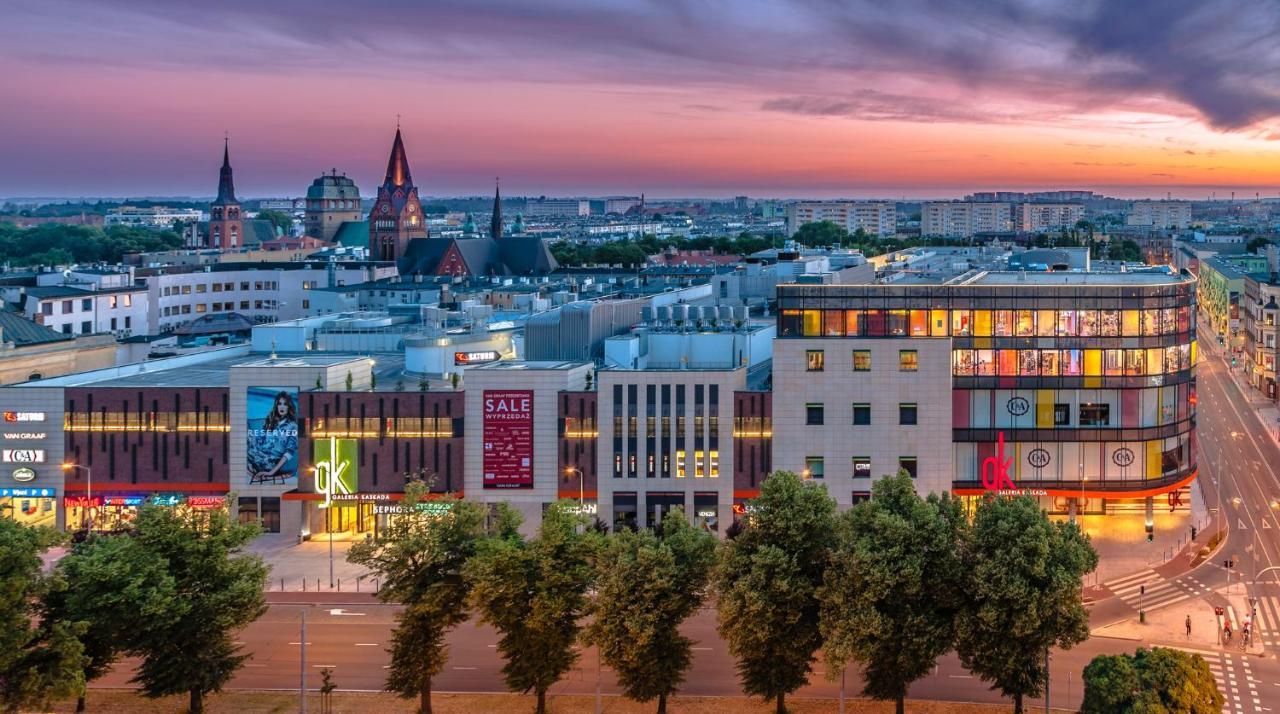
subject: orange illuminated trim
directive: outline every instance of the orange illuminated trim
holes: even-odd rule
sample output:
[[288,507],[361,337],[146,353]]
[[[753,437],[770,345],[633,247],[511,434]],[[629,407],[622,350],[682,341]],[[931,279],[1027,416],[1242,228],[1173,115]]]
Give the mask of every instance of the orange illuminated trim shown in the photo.
[[[558,498],[563,499],[578,500],[580,492],[575,489],[560,489],[558,492]],[[583,499],[596,499],[598,494],[597,490],[585,490],[580,493]]]
[[[296,501],[324,501],[325,494],[304,492],[287,492],[280,495],[283,500]],[[393,492],[391,493],[378,493],[379,497],[385,494],[386,498],[344,501],[337,505],[353,505],[357,503],[376,503],[380,501],[396,501],[403,500],[404,492]],[[425,496],[427,501],[441,500],[449,496],[459,499],[465,497],[462,490],[446,493],[429,493]]]
[[[105,492],[121,491],[136,492],[192,492],[225,493],[230,491],[229,484],[166,482],[150,482],[128,483],[106,481],[94,483],[95,490]],[[67,483],[63,486],[65,491],[70,492],[86,491],[85,483]]]
[[742,431],[736,430],[732,433],[734,438],[772,438],[772,431]]
[[183,433],[202,432],[230,432],[230,425],[201,427],[177,427],[172,429],[161,426],[101,426],[74,425],[64,427],[64,431],[73,432],[89,432],[108,433],[131,432],[158,433],[170,433],[179,432]]
[[735,488],[733,495],[734,499],[754,499],[760,495],[760,489],[752,489],[736,490]]
[[[1027,489],[1043,492],[1045,496],[1107,499],[1130,498],[1143,498],[1156,496],[1180,489],[1190,484],[1198,476],[1198,469],[1183,479],[1172,484],[1154,488],[1130,491],[1090,490],[1072,489]],[[977,496],[984,495],[991,492],[981,488],[961,488],[952,490],[953,495],[968,496]]]
[[598,437],[598,431],[566,431],[563,438],[584,439]]

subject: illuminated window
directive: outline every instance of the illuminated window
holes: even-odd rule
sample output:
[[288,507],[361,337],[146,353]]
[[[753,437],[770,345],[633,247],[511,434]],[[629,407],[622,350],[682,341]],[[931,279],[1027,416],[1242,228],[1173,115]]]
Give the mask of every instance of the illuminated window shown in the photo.
[[686,452],[683,450],[676,450],[676,478],[685,478],[687,473],[686,468]]
[[708,470],[708,476],[711,478],[718,478],[719,474],[719,454],[718,450],[710,450],[708,454],[709,465]]
[[1021,376],[1039,376],[1039,354],[1037,350],[1018,350],[1018,357],[1019,361],[1018,374]]
[[1035,315],[1034,311],[1028,310],[1018,310],[1015,314],[1015,332],[1016,336],[1034,336],[1035,330]]
[[704,451],[695,451],[694,454],[695,478],[704,478],[706,475],[705,470]]
[[824,371],[824,351],[820,350],[808,350],[806,353],[806,367],[807,371]]
[[995,310],[993,317],[993,332],[995,336],[1013,336],[1014,318],[1013,311],[1009,310]]
[[1152,336],[1160,334],[1160,310],[1154,309],[1141,310],[1141,335],[1146,336]]
[[865,314],[866,325],[865,326],[865,335],[873,337],[881,337],[886,335],[886,320],[885,311],[881,310],[867,310]]
[[890,310],[888,317],[888,336],[903,336],[907,335],[908,323],[908,310]]
[[1084,374],[1083,363],[1083,351],[1078,349],[1060,351],[1060,370],[1062,376],[1081,376]]
[[1139,336],[1141,332],[1140,326],[1141,310],[1122,310],[1122,336]]
[[992,319],[990,310],[973,310],[973,336],[984,337],[992,336]]
[[862,456],[852,456],[853,477],[858,478],[869,478],[871,475],[871,461],[870,457]]
[[845,323],[844,312],[840,310],[823,310],[823,336],[843,336],[845,333]]
[[936,337],[943,337],[948,336],[948,314],[946,310],[933,310],[930,312],[931,334]]
[[1124,373],[1124,366],[1123,362],[1124,356],[1124,350],[1114,349],[1105,350],[1105,361],[1104,374],[1107,376],[1122,376]]
[[855,350],[852,352],[853,358],[853,371],[871,371],[871,352],[868,350]]
[[961,349],[953,351],[953,375],[958,376],[974,376],[974,350],[969,350]]
[[820,479],[824,478],[824,460],[822,456],[807,456],[805,459],[804,473],[802,474],[805,478]]
[[1125,376],[1145,376],[1146,372],[1145,358],[1146,352],[1141,349],[1130,349],[1125,351]]
[[1147,374],[1156,375],[1164,373],[1164,350],[1160,348],[1149,348],[1146,352],[1146,360]]
[[1119,310],[1101,310],[1099,316],[1099,334],[1102,336],[1120,336],[1121,319]]
[[1103,350],[1091,349],[1089,350],[1084,350],[1084,376],[1102,376],[1103,370]]
[[821,332],[821,322],[822,312],[818,310],[804,310],[802,314],[803,328],[803,336],[820,336]]
[[970,336],[971,332],[971,318],[968,310],[951,310],[951,334],[954,336]]
[[865,329],[865,324],[862,311],[858,310],[845,310],[846,330],[846,334],[850,336],[862,336]]
[[979,350],[975,350],[975,372],[976,376],[994,376],[995,372],[995,351],[988,349],[983,349]]
[[910,335],[913,337],[921,337],[928,336],[929,332],[929,312],[926,310],[910,310]]
[[1018,359],[1017,350],[1005,349],[1007,350],[997,350],[998,365],[997,372],[998,376],[1017,376],[1018,372]]
[[1069,426],[1070,422],[1070,405],[1062,403],[1054,403],[1054,422],[1055,426]]
[[1095,310],[1083,310],[1078,311],[1079,319],[1079,336],[1093,337],[1099,335],[1098,318],[1098,312]]
[[1056,316],[1054,310],[1039,310],[1037,314],[1036,323],[1036,336],[1049,337],[1055,336],[1055,328]]
[[914,372],[918,370],[918,352],[915,350],[899,350],[899,370],[906,372]]
[[1053,377],[1059,376],[1059,354],[1057,350],[1044,350],[1040,352],[1040,373],[1042,376]]

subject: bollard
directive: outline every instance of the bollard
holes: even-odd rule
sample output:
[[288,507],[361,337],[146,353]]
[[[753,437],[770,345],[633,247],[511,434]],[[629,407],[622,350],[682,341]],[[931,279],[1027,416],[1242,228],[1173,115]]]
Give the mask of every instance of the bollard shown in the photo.
[[303,592],[307,592],[306,585],[306,581],[304,577],[302,580],[302,588]]
[[282,593],[285,589],[284,579],[282,576],[281,581],[281,591]]
[[360,578],[356,578],[356,592],[359,593],[360,591],[360,582],[361,582]]
[[1140,610],[1139,613],[1140,624],[1145,624],[1146,620],[1146,617],[1145,610]]
[[338,592],[341,592],[341,578],[337,579],[337,588]]
[[319,592],[321,588],[320,585],[320,578],[317,577],[317,580],[316,591]]

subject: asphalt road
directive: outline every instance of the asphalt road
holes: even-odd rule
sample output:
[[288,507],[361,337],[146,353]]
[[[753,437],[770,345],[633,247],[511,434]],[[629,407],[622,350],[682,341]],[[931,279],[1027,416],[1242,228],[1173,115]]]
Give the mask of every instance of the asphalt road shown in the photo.
[[[332,668],[336,685],[342,690],[381,690],[395,607],[365,603],[346,605],[277,604],[241,634],[244,648],[254,656],[232,681],[233,689],[297,689],[304,668],[311,688],[318,686],[320,669]],[[1220,473],[1222,515],[1233,529],[1226,550],[1238,553],[1244,578],[1280,562],[1280,511],[1272,510],[1271,501],[1280,498],[1280,486],[1275,469],[1280,467],[1280,453],[1249,412],[1244,397],[1225,375],[1223,364],[1206,354],[1199,371],[1200,465],[1206,479]],[[1280,710],[1280,665],[1272,652],[1280,649],[1280,635],[1263,633],[1277,642],[1264,659],[1216,650],[1204,652],[1228,695],[1228,711],[1236,713]],[[450,635],[451,659],[435,683],[437,692],[504,692],[494,631],[466,623]],[[681,691],[689,695],[740,695],[733,660],[715,632],[715,612],[706,608],[686,622],[685,633],[696,642],[693,666]],[[1054,707],[1079,707],[1081,697],[1080,672],[1096,654],[1131,652],[1138,642],[1096,637],[1069,651],[1052,653],[1051,702]],[[1001,702],[1002,698],[962,668],[953,654],[939,660],[936,671],[912,686],[911,697],[954,701]],[[553,689],[553,693],[589,694],[596,691],[598,666],[592,649],[586,649],[577,667]],[[841,683],[828,681],[820,661],[809,684],[795,695],[801,697],[835,697]],[[98,682],[98,686],[128,686],[130,663],[125,661],[112,673]],[[1215,563],[1206,563],[1195,572],[1209,582],[1220,583],[1230,576]],[[1096,616],[1133,616],[1123,603],[1113,600],[1100,604]],[[1280,599],[1280,587],[1280,584],[1251,585],[1252,594]],[[608,670],[599,672],[600,686],[605,695],[619,693]],[[301,667],[301,611],[307,611],[306,667]],[[1211,508],[1217,507],[1218,482],[1205,481],[1206,498]],[[851,696],[859,687],[857,672],[848,673],[847,690]]]

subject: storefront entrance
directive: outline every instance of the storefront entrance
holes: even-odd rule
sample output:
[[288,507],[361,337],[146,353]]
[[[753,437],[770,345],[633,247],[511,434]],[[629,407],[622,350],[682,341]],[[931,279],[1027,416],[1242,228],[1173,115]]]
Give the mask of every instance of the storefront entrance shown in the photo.
[[0,488],[0,517],[7,517],[29,526],[56,526],[56,501],[53,488]]

